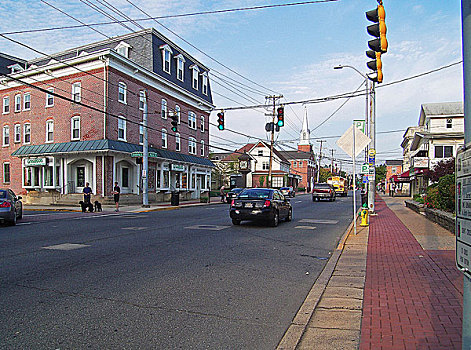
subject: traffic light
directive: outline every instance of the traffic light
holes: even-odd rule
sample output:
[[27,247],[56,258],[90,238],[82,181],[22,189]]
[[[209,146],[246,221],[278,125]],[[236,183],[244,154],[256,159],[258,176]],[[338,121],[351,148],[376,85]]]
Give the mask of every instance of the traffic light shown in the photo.
[[277,125],[280,127],[284,126],[284,108],[283,106],[279,106],[277,110],[277,120],[278,118]]
[[224,113],[222,110],[221,112],[217,114],[218,120],[218,129],[220,130],[224,130]]
[[171,125],[172,125],[171,129],[173,132],[177,132],[178,130],[178,115],[174,112],[170,114],[171,118]]
[[367,62],[367,67],[374,71],[375,74],[369,75],[370,80],[380,83],[383,81],[383,77],[381,55],[387,52],[388,44],[386,37],[387,28],[385,22],[385,11],[381,1],[376,9],[366,12],[366,18],[370,21],[375,23],[368,26],[367,31],[371,36],[375,37],[375,39],[368,41],[368,46],[371,50],[366,51],[366,55],[374,61]]

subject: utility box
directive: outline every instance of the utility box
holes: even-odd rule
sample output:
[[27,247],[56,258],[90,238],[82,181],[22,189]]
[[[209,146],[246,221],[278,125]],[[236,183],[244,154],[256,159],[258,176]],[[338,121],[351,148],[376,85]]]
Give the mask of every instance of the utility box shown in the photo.
[[174,206],[179,206],[179,192],[175,191],[174,190],[171,194],[171,205]]

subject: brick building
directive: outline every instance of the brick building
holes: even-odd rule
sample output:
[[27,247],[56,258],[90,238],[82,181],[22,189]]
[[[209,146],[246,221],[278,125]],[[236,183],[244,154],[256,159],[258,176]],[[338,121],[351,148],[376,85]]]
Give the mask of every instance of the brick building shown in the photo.
[[402,172],[402,167],[403,163],[402,160],[386,160],[385,164],[387,169],[386,174],[385,182],[386,186],[385,191],[386,189],[386,194],[391,195],[392,193],[392,186],[393,182],[391,180],[392,177],[396,175],[400,175]]
[[[209,136],[209,113],[214,108],[208,76],[209,69],[152,28],[71,49],[52,55],[10,65],[10,73],[0,77],[0,97],[2,101],[2,126],[1,173],[2,185],[17,192],[58,193],[65,195],[82,192],[85,183],[89,182],[95,195],[110,196],[114,181],[118,181],[123,193],[138,195],[142,192],[141,166],[138,152],[142,152],[144,96],[147,92],[149,156],[149,201],[158,201],[166,199],[170,190],[179,190],[184,198],[198,198],[201,192],[209,190],[213,164],[208,158]],[[171,132],[170,114],[178,115],[178,132]]]

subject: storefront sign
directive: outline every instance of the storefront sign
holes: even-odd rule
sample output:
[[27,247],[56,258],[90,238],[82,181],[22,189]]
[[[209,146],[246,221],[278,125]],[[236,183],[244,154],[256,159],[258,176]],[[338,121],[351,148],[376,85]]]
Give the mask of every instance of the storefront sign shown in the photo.
[[25,158],[24,165],[27,166],[43,166],[47,165],[47,159],[45,158],[27,158],[26,160]]
[[[132,152],[131,155],[131,157],[143,157],[143,152]],[[157,153],[153,152],[148,152],[148,157],[151,158],[159,158],[159,155]]]
[[416,168],[428,168],[429,166],[429,158],[427,157],[414,157],[413,160],[413,167]]
[[171,164],[171,170],[174,171],[185,171],[185,167],[184,165],[176,164]]

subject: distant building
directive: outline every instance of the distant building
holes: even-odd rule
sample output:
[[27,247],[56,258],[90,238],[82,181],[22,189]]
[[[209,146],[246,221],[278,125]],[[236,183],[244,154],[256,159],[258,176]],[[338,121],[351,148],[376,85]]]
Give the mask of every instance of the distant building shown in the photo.
[[386,170],[385,186],[386,194],[391,195],[391,191],[393,190],[393,181],[390,179],[394,176],[397,176],[401,174],[402,174],[402,167],[403,161],[401,160],[386,160],[385,164],[386,166],[387,172]]
[[410,157],[409,168],[411,183],[411,194],[423,193],[429,184],[423,173],[428,169],[432,169],[440,161],[456,157],[457,149],[464,144],[464,111],[462,102],[449,102],[447,103],[438,103],[422,104],[420,113],[418,127],[410,130],[410,132],[404,135],[404,139],[401,145],[404,149],[404,153]]
[[[169,200],[170,191],[178,190],[184,198],[198,198],[201,192],[210,190],[212,162],[208,159],[209,143],[209,113],[214,108],[208,76],[209,69],[154,29],[145,30],[78,47],[48,56],[27,61],[15,59],[5,55],[0,55],[0,70],[9,63],[9,76],[1,79],[0,94],[2,101],[2,164],[0,168],[2,184],[19,192],[58,193],[62,196],[81,192],[88,181],[95,195],[106,196],[111,194],[114,181],[118,181],[123,194],[142,194],[142,167],[139,157],[143,142],[143,126],[144,90],[148,93],[149,156],[148,182],[151,201]],[[171,131],[169,113],[175,113],[179,121],[177,134]],[[32,83],[36,88],[21,83]]]

